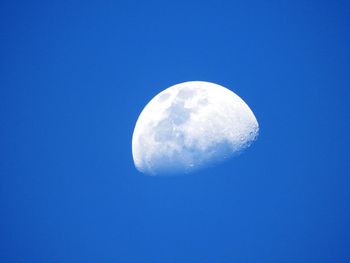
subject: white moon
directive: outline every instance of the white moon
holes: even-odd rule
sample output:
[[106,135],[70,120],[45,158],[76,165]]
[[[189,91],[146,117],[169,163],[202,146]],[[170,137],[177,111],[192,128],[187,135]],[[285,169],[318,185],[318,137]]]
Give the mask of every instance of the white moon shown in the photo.
[[141,172],[151,175],[159,175],[188,173],[199,168],[219,162],[245,149],[256,139],[259,129],[258,123],[253,113],[245,102],[233,92],[219,85],[213,83],[200,81],[190,81],[171,86],[158,94],[148,103],[141,113],[136,123],[132,140],[132,150],[135,166]]

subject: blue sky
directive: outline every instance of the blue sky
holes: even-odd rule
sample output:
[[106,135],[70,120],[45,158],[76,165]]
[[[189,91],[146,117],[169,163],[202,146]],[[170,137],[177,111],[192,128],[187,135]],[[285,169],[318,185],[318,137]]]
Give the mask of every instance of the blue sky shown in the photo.
[[[0,8],[0,262],[73,262],[269,262],[350,262],[350,177],[349,132],[350,62],[350,5],[344,1],[189,1],[2,1]],[[191,80],[203,80],[217,83],[229,88],[245,100],[254,112],[260,124],[259,140],[242,155],[226,163],[190,176],[165,178],[145,177],[134,168],[131,152],[131,137],[137,117],[147,102],[160,91],[174,84]]]

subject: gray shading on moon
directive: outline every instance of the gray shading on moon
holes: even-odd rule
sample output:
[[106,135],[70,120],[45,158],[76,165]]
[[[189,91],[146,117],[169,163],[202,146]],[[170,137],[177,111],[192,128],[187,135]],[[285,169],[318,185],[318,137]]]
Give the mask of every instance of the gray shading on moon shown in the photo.
[[220,162],[240,152],[249,146],[257,138],[259,127],[255,117],[246,103],[231,91],[217,84],[199,81],[179,83],[167,89],[155,96],[146,106],[138,118],[133,134],[132,147],[134,162],[137,169],[145,174],[154,175],[168,175],[185,174]]

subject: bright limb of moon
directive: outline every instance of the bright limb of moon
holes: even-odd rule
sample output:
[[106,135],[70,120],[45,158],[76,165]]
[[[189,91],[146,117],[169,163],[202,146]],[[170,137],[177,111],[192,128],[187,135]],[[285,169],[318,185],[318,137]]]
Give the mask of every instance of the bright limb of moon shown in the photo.
[[148,103],[141,113],[136,123],[132,139],[132,152],[135,165],[140,172],[151,175],[183,174],[210,165],[217,163],[240,152],[249,146],[256,139],[259,129],[258,123],[253,113],[245,102],[238,96],[227,88],[213,83],[201,81],[189,81],[172,86],[159,93]]

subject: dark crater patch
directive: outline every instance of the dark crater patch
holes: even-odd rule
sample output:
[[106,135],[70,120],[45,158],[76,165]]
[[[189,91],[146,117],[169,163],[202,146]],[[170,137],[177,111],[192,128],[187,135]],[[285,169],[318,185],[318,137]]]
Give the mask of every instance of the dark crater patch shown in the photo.
[[[190,88],[184,88],[179,91],[176,97],[170,106],[166,109],[167,118],[159,122],[155,127],[155,141],[162,142],[167,142],[169,141],[177,143],[179,145],[183,145],[184,141],[184,136],[181,131],[179,131],[178,127],[186,123],[190,118],[192,113],[196,111],[196,108],[185,108],[185,101],[193,97],[197,91]],[[159,99],[163,100],[168,98],[170,94],[164,93]],[[206,99],[204,99],[199,102],[203,106],[208,103]]]
[[181,100],[183,100],[191,98],[195,95],[196,91],[191,88],[185,88],[181,89],[178,93],[177,98]]
[[158,99],[158,102],[162,103],[163,102],[167,100],[170,96],[170,94],[168,93],[163,93],[165,94],[161,94]]

